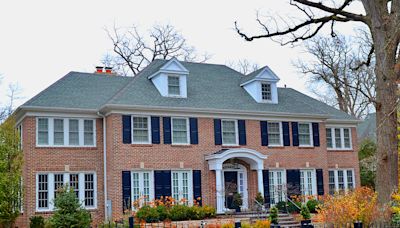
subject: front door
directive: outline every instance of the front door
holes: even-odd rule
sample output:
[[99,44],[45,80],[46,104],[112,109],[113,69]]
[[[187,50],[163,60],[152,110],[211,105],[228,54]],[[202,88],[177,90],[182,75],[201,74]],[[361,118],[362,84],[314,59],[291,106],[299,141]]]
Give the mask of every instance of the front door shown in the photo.
[[226,171],[224,172],[225,196],[226,208],[233,209],[234,209],[233,202],[233,197],[236,192],[237,194],[238,186],[237,180],[238,180],[236,171]]

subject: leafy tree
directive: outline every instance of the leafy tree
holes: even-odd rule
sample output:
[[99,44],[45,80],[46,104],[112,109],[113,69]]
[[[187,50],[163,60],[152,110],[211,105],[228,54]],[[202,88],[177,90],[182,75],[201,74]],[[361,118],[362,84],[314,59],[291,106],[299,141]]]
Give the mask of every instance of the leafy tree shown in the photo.
[[[377,164],[376,187],[379,203],[390,203],[392,192],[397,190],[399,180],[398,169],[398,148],[397,111],[399,99],[398,94],[398,83],[400,79],[400,57],[399,53],[400,39],[400,0],[364,0],[358,1],[354,0],[330,1],[300,0],[291,0],[288,4],[299,12],[303,17],[295,19],[291,18],[281,21],[276,21],[284,17],[267,17],[267,21],[257,15],[257,22],[262,30],[261,34],[250,35],[242,30],[235,21],[236,32],[247,41],[253,41],[257,39],[271,39],[285,45],[307,40],[321,33],[328,28],[332,37],[336,37],[335,29],[337,25],[352,22],[361,24],[365,26],[372,38],[371,47],[358,66],[369,66],[372,62],[374,66],[376,87],[376,97],[373,101],[377,115]],[[354,9],[354,4],[361,4],[365,10],[360,12]],[[371,61],[375,55],[375,61]]]
[[81,228],[85,228],[90,227],[91,219],[91,215],[87,210],[83,208],[73,189],[66,187],[58,190],[57,198],[55,198],[54,203],[56,209],[54,214],[49,220],[52,227],[61,228],[68,228],[72,227]]
[[0,125],[0,226],[7,227],[11,227],[20,213],[21,187],[22,158],[22,153],[19,148],[19,136],[15,129],[15,120],[13,116],[11,116]]

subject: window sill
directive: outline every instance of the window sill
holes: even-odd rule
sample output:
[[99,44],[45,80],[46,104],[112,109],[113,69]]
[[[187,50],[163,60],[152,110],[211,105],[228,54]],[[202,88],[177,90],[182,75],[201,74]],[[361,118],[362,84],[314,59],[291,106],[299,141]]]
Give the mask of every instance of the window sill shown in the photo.
[[328,148],[327,150],[330,152],[353,152],[355,151],[351,148],[347,149],[342,149]]
[[283,148],[286,146],[280,145],[268,145],[268,148],[274,149],[279,148]]
[[303,149],[313,149],[316,147],[309,145],[300,146],[302,145],[298,146],[298,148]]
[[[35,214],[51,214],[55,212],[55,210],[50,210],[51,209],[47,210],[37,210],[36,209]],[[97,208],[85,208],[87,211],[92,212],[96,211],[99,209]]]
[[153,145],[154,144],[142,143],[144,144],[136,143],[138,144],[134,143],[136,144],[131,144],[132,147],[152,147]]
[[82,149],[92,150],[96,150],[98,149],[97,146],[35,146],[35,149],[65,149],[79,150]]
[[239,148],[242,146],[238,145],[220,145],[224,148]]
[[171,147],[188,147],[188,148],[192,147],[192,144],[171,144]]

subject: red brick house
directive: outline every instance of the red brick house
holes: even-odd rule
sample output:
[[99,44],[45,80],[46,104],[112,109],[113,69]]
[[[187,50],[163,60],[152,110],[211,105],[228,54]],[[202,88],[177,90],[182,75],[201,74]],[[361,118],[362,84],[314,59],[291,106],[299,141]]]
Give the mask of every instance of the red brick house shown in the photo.
[[266,205],[273,205],[293,194],[320,195],[341,190],[346,191],[359,185],[359,174],[356,127],[358,120],[321,102],[289,88],[277,88],[278,77],[267,66],[248,75],[243,75],[223,65],[182,62],[172,60],[156,60],[135,77],[123,77],[101,72],[91,73],[71,72],[18,108],[16,114],[21,135],[24,158],[23,181],[24,189],[23,212],[18,222],[25,225],[32,215],[48,215],[55,209],[52,202],[56,195],[56,189],[66,184],[73,187],[83,206],[90,210],[95,223],[108,219],[119,219],[125,209],[132,209],[131,202],[150,200],[163,196],[171,196],[179,200],[186,199],[190,205],[194,199],[201,199],[201,203],[214,206],[219,214],[232,208],[232,193],[242,193],[243,203],[242,210],[251,210],[257,192],[264,194]]

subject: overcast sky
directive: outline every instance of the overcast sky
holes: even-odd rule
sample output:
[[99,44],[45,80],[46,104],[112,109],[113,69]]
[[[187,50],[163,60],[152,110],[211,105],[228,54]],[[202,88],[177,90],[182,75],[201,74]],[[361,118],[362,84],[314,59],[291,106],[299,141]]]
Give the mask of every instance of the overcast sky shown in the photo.
[[[157,1],[144,0],[138,1],[86,1],[70,0],[66,1],[40,0],[36,1],[3,1],[0,5],[1,9],[0,18],[0,74],[2,78],[0,89],[0,103],[6,103],[6,91],[8,83],[18,83],[22,90],[21,98],[17,103],[21,104],[59,79],[70,71],[93,72],[95,66],[99,64],[101,59],[107,52],[111,52],[111,43],[103,28],[113,26],[114,22],[118,26],[130,26],[134,24],[138,25],[140,30],[145,31],[155,23],[161,24],[170,23],[176,27],[198,51],[211,53],[212,59],[208,62],[224,64],[228,61],[240,59],[247,59],[257,63],[261,66],[268,65],[281,79],[279,86],[287,85],[305,93],[310,94],[305,85],[305,78],[298,74],[291,63],[299,58],[308,58],[299,48],[283,47],[269,40],[264,39],[251,42],[246,42],[237,35],[234,30],[234,21],[238,21],[246,31],[258,33],[255,18],[257,9],[264,14],[270,13],[285,16],[295,16],[297,11],[285,1],[259,0],[249,1],[217,0],[185,1],[179,0]],[[344,32],[352,32],[351,25],[338,27]]]

